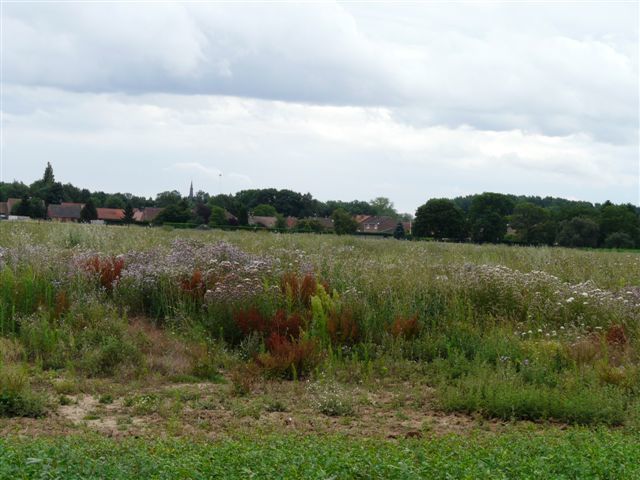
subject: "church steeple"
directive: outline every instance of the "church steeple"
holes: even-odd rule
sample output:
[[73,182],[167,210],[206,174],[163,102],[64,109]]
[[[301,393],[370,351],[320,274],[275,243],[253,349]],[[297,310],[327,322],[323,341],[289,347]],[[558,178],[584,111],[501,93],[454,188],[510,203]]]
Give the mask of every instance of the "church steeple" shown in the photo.
[[191,181],[189,193],[189,200],[193,200],[194,196],[193,187],[193,181]]

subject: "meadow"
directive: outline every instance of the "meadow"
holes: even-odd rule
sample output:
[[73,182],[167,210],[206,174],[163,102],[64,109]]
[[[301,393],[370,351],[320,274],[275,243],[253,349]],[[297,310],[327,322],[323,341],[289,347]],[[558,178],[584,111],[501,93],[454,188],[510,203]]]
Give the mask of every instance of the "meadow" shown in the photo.
[[[182,230],[67,224],[2,222],[0,228],[0,475],[4,478],[35,478],[43,475],[126,478],[134,474],[150,478],[266,477],[277,467],[288,478],[366,478],[634,478],[640,458],[640,359],[638,355],[640,307],[640,254],[632,251],[600,251],[403,241],[327,235]],[[86,458],[87,447],[102,452],[100,457]]]

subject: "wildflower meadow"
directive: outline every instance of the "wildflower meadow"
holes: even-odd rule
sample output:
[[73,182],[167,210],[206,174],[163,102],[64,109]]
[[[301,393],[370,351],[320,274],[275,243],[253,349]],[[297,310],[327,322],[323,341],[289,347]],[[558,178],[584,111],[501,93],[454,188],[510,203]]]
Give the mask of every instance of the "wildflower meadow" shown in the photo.
[[[49,471],[63,477],[73,471],[92,479],[98,467],[93,459],[82,460],[87,443],[103,452],[106,468],[123,478],[144,470],[154,456],[170,477],[222,478],[225,465],[239,478],[269,470],[277,461],[287,478],[529,478],[534,474],[560,478],[633,478],[640,463],[640,356],[640,256],[636,252],[403,241],[322,235],[41,223],[1,223],[0,238],[0,475],[6,478],[36,478]],[[307,461],[291,446],[301,438]],[[331,461],[330,450],[345,456],[343,463]],[[122,464],[109,457],[122,452]]]

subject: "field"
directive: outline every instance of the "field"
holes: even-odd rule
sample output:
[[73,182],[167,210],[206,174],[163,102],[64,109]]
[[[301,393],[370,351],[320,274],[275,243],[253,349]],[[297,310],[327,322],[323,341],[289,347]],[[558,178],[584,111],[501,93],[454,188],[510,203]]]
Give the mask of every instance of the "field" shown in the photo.
[[640,256],[636,253],[402,241],[321,235],[179,230],[61,224],[3,222],[0,227],[0,478],[250,478],[637,478],[640,461],[640,328]]

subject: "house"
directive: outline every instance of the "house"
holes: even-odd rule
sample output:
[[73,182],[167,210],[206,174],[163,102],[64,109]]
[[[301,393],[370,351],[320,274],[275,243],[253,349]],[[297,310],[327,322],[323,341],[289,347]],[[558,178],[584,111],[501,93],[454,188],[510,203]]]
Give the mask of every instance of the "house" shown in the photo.
[[66,202],[59,204],[50,204],[47,209],[47,217],[54,221],[67,222],[78,222],[81,217],[81,211],[84,206],[82,203],[77,203]]
[[359,224],[372,216],[369,215],[359,214],[354,216],[354,220]]
[[139,222],[152,223],[163,209],[164,208],[152,207],[145,207],[142,209],[134,209],[134,221]]
[[113,208],[97,208],[97,219],[106,222],[118,222],[124,219],[125,214],[123,209]]
[[253,226],[257,226],[267,228],[276,228],[277,221],[277,217],[273,216],[248,216],[248,225]]
[[13,208],[16,204],[20,202],[20,198],[10,198],[5,202],[0,202],[0,216],[4,218],[6,218],[10,215]]
[[225,219],[229,225],[238,225],[238,219],[236,216],[229,212],[225,209],[224,215],[225,217]]
[[378,233],[393,234],[398,223],[397,219],[387,216],[369,216],[358,224],[358,231],[364,233]]

